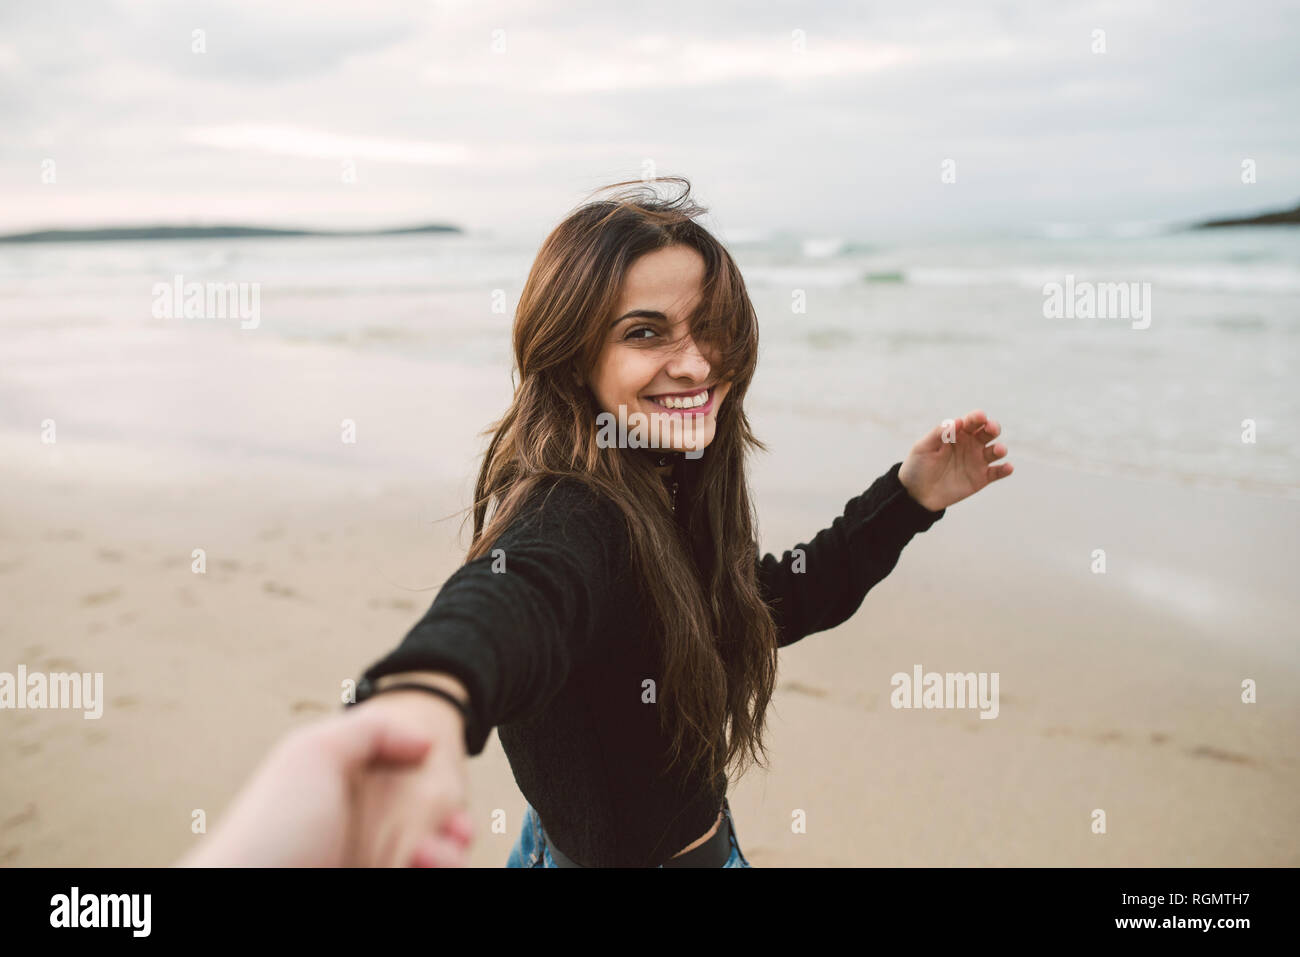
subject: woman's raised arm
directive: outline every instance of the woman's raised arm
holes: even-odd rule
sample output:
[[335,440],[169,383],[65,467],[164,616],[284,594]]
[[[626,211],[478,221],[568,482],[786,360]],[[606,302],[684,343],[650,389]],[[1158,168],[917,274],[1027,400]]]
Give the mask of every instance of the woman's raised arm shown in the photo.
[[912,498],[899,480],[900,461],[865,491],[847,503],[843,513],[811,540],[785,552],[780,559],[771,554],[761,555],[756,565],[760,590],[773,613],[778,630],[778,646],[788,645],[808,635],[836,627],[857,612],[869,590],[893,570],[905,545],[918,533],[925,531],[943,516],[945,510],[929,511]]

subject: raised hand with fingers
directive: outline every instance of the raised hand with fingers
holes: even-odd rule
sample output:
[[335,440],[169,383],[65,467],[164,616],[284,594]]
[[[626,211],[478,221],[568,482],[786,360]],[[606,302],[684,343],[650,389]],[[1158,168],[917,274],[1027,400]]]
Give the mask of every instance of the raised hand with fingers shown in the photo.
[[981,410],[977,409],[956,420],[946,420],[921,438],[909,452],[899,471],[899,479],[913,499],[929,510],[938,511],[964,499],[1012,473],[1014,467],[1008,462],[998,462],[1008,453],[1006,446],[995,441],[1002,428]]

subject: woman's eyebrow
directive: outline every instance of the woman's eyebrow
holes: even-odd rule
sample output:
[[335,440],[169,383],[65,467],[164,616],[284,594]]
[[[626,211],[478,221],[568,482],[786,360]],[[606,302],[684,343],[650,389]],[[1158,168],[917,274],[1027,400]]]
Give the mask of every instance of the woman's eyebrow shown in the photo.
[[637,309],[628,312],[613,321],[610,326],[611,329],[618,325],[618,323],[630,318],[638,318],[655,319],[667,322],[667,316],[660,311],[644,309]]

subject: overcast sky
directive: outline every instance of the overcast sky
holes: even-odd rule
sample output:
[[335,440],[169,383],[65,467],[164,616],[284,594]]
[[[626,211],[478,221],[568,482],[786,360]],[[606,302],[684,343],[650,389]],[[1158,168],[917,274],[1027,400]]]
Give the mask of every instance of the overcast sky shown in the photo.
[[[1138,223],[1295,205],[1300,196],[1300,4],[1272,2],[808,2],[661,0],[656,3],[326,0],[296,3],[135,0],[3,0],[0,9],[0,230],[115,223],[251,222],[270,225],[369,226],[442,221],[524,237],[554,222],[592,188],[653,169],[688,176],[720,228],[852,237],[1070,223]],[[1241,163],[1255,160],[1257,183],[1242,184]],[[940,182],[945,159],[954,160],[956,183]],[[1105,53],[1094,53],[1094,30],[1104,30]]]

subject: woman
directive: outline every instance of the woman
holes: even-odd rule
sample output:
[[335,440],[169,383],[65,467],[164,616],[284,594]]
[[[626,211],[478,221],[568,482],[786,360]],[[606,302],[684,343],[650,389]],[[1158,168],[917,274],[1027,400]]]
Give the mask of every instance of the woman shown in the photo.
[[676,198],[663,198],[643,184],[577,209],[546,238],[523,289],[513,330],[518,383],[511,407],[494,427],[476,487],[473,541],[464,565],[448,579],[431,608],[396,650],[366,671],[357,696],[370,708],[385,708],[436,739],[430,758],[415,770],[368,777],[361,800],[362,846],[376,849],[369,864],[460,863],[461,848],[438,831],[465,803],[464,758],[480,753],[494,725],[529,806],[509,866],[745,866],[726,800],[729,768],[739,777],[752,760],[762,764],[764,719],[776,678],[778,648],[848,620],[871,587],[892,571],[906,542],[941,518],[945,508],[1011,473],[996,424],[979,411],[933,430],[826,529],[782,558],[758,554],[745,468],[746,453],[765,448],[751,432],[743,404],[757,360],[758,320],[731,255],[693,219],[706,211],[691,201],[686,180],[669,178],[684,187]]

